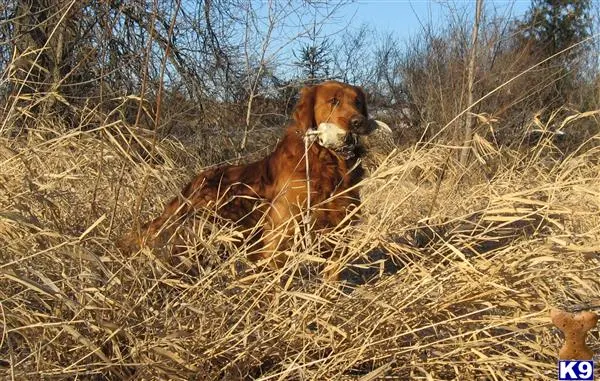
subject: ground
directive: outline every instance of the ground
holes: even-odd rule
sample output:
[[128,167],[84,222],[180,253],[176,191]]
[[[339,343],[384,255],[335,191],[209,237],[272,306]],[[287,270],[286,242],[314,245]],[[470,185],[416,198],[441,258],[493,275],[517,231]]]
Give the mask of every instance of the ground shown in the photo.
[[[129,255],[119,252],[114,241],[137,221],[152,218],[193,173],[218,160],[172,138],[157,139],[114,123],[87,132],[35,125],[18,137],[0,138],[0,375],[17,379],[117,379],[300,380],[445,379],[555,379],[561,335],[550,323],[550,308],[600,310],[600,163],[597,139],[569,155],[545,143],[515,150],[498,148],[475,152],[467,169],[456,162],[456,152],[444,145],[397,147],[389,142],[374,148],[368,162],[369,176],[362,185],[362,222],[328,238],[349,249],[342,283],[332,284],[320,279],[318,250],[299,238],[289,253],[291,259],[284,270],[255,272],[245,261],[245,248],[233,244],[239,237],[228,227],[209,227],[200,220],[187,228],[188,249],[175,261],[158,248]],[[600,341],[596,328],[587,341],[595,352],[600,354]]]

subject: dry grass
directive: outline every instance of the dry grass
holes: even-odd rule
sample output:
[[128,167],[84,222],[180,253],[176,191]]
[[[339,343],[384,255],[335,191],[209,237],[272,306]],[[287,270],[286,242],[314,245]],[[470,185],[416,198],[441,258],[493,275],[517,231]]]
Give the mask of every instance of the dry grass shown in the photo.
[[[424,379],[555,379],[559,332],[550,325],[549,307],[600,309],[600,167],[598,137],[570,156],[560,155],[547,140],[523,151],[497,150],[479,137],[474,146],[478,153],[470,169],[453,162],[452,148],[437,146],[379,154],[363,189],[362,223],[329,239],[349,248],[343,285],[322,282],[316,270],[320,261],[316,248],[306,248],[299,238],[286,268],[278,272],[254,272],[244,259],[246,248],[233,245],[238,236],[227,227],[202,229],[202,220],[188,230],[189,244],[179,261],[171,261],[160,250],[146,250],[129,257],[116,250],[114,240],[131,226],[139,210],[143,220],[153,216],[192,173],[214,159],[193,156],[182,144],[172,140],[155,140],[118,122],[85,132],[59,133],[56,125],[39,121],[19,138],[0,137],[0,374],[7,379],[73,379],[327,380]],[[590,344],[600,354],[597,329]]]

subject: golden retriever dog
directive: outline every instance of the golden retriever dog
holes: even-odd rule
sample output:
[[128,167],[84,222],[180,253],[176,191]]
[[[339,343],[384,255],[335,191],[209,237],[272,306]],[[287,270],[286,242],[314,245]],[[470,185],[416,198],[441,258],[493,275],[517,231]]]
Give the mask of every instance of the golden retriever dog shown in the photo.
[[[159,217],[128,234],[121,241],[121,246],[130,250],[144,245],[153,246],[170,238],[179,224],[188,217],[208,208],[221,218],[234,223],[251,242],[260,247],[249,259],[253,261],[265,260],[272,268],[278,268],[286,261],[281,253],[287,246],[296,226],[308,226],[310,234],[325,234],[349,223],[357,217],[352,211],[361,202],[357,185],[364,175],[359,162],[360,148],[357,137],[368,134],[381,126],[389,131],[387,125],[369,118],[365,94],[360,88],[336,81],[328,81],[302,89],[293,116],[281,140],[270,154],[263,159],[247,164],[222,166],[207,170],[194,177],[167,205]],[[332,253],[319,253],[327,257]]]

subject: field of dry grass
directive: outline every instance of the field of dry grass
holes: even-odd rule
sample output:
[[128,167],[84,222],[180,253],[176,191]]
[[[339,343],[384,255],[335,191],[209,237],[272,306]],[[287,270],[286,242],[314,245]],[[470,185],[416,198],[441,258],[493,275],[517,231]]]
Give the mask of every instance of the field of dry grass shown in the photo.
[[[186,230],[188,249],[175,261],[157,249],[124,256],[115,246],[115,240],[132,226],[138,214],[143,221],[155,215],[188,178],[202,167],[220,161],[218,142],[198,156],[197,150],[172,139],[158,139],[117,122],[86,130],[61,131],[59,122],[36,121],[19,137],[0,136],[0,376],[4,379],[116,379],[274,380],[483,379],[556,379],[556,355],[562,339],[548,317],[552,306],[573,310],[600,308],[600,135],[570,154],[562,154],[547,140],[517,150],[497,149],[482,139],[476,139],[476,155],[470,168],[461,168],[451,147],[436,145],[393,149],[391,142],[371,142],[376,153],[368,159],[370,175],[363,185],[362,222],[328,239],[349,248],[341,285],[321,281],[319,251],[298,237],[285,270],[257,273],[245,260],[246,248],[234,245],[238,235],[227,227],[209,226],[200,220]],[[600,354],[598,329],[593,330],[590,345]],[[598,124],[598,114],[581,115]],[[565,120],[565,130],[575,120]]]

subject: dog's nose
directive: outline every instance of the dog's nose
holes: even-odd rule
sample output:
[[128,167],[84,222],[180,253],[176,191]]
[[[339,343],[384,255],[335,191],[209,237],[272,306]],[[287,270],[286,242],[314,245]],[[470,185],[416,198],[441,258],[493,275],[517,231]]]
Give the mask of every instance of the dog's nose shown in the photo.
[[360,115],[355,115],[357,116],[352,117],[350,121],[350,123],[351,129],[358,132],[364,125],[366,120],[364,116]]

